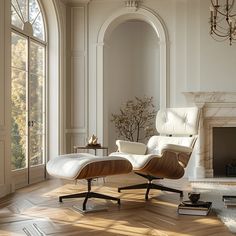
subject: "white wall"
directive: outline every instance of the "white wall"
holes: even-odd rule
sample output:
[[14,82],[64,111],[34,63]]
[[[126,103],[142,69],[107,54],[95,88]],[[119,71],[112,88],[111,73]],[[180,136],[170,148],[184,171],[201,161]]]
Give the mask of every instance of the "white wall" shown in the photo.
[[[209,35],[209,27],[207,23],[209,19],[209,10],[207,1],[201,0],[200,3],[200,11],[201,15],[200,22],[200,51],[201,49],[200,58],[200,91],[236,91],[236,44],[229,46],[229,41],[221,42],[217,42],[212,39]],[[236,11],[236,4],[235,6],[235,13]]]
[[114,124],[110,122],[112,113],[119,113],[119,107],[129,99],[133,99],[136,97],[153,96],[156,108],[159,107],[160,76],[159,69],[160,71],[159,50],[159,39],[151,26],[145,22],[139,21],[129,21],[119,25],[112,33],[106,42],[104,56],[105,63],[104,64],[104,106],[107,112],[107,121],[108,125],[105,132],[108,132],[108,144],[110,152],[116,150],[115,141],[118,137],[114,128]]

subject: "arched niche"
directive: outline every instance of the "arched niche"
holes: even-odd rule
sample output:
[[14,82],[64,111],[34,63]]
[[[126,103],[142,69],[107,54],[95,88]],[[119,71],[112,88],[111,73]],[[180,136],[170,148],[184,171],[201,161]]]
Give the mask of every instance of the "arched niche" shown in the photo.
[[160,108],[166,108],[169,104],[168,93],[169,89],[168,82],[169,69],[168,65],[169,51],[168,43],[169,44],[168,36],[166,28],[162,20],[159,16],[148,9],[140,8],[136,9],[127,7],[116,12],[107,19],[102,26],[100,30],[98,35],[97,46],[97,69],[96,74],[97,78],[96,99],[96,132],[99,139],[102,143],[107,144],[107,135],[105,131],[106,127],[107,120],[104,116],[104,47],[109,36],[114,29],[119,25],[127,21],[132,20],[138,20],[143,21],[151,25],[156,33],[159,40],[160,50]]

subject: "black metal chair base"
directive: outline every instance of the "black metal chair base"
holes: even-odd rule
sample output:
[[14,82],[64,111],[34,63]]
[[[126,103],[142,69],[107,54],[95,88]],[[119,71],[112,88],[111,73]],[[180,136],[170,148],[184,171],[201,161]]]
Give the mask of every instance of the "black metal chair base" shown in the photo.
[[98,193],[92,192],[91,191],[91,183],[92,179],[89,179],[87,180],[88,184],[88,191],[86,192],[73,194],[61,196],[59,196],[59,202],[62,202],[63,199],[76,198],[81,198],[85,197],[83,204],[83,211],[86,211],[86,205],[89,198],[97,198],[102,199],[118,201],[117,202],[120,206],[120,199],[115,197],[110,196]]
[[145,200],[148,200],[148,196],[150,189],[154,189],[164,191],[179,193],[181,198],[183,197],[183,191],[176,189],[164,186],[160,184],[156,184],[152,183],[152,180],[157,179],[163,179],[161,178],[147,175],[139,174],[141,173],[136,173],[136,174],[141,176],[147,179],[148,179],[148,183],[146,183],[134,185],[123,187],[118,188],[118,192],[122,191],[120,190],[138,189],[146,189]]

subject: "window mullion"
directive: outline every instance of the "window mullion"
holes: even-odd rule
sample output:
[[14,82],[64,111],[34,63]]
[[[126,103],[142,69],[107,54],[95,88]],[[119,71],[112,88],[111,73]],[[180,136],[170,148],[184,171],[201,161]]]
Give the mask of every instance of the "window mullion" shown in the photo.
[[27,77],[26,75],[27,83],[26,82],[27,89],[26,87],[27,93],[26,91],[27,97],[27,107],[26,111],[27,121],[27,149],[26,153],[27,161],[28,181],[28,185],[30,182],[30,168],[29,170],[30,164],[30,154],[29,156],[30,150],[29,151],[30,147],[29,148],[30,139],[29,141],[30,135],[30,125],[29,127],[28,123],[30,120],[30,112],[29,107],[30,109],[29,100],[29,93],[30,95],[29,86],[29,80],[30,62],[30,39],[28,36],[27,43],[28,44],[27,51]]
[[19,9],[19,11],[22,17],[23,21],[24,23],[25,21],[25,20],[20,7],[18,1],[19,0],[16,0],[17,5]]
[[[15,7],[14,4],[11,4],[14,9],[17,15],[19,16],[20,19],[24,25],[24,19],[23,19],[21,14],[19,14],[19,13]],[[20,11],[20,10],[19,10]],[[20,13],[21,13],[21,12]]]
[[34,24],[40,13],[40,10],[37,14],[37,15],[32,23],[32,26]]
[[28,23],[30,21],[29,16],[29,0],[27,2],[27,15],[28,13],[27,17],[28,15],[28,21],[27,19]]

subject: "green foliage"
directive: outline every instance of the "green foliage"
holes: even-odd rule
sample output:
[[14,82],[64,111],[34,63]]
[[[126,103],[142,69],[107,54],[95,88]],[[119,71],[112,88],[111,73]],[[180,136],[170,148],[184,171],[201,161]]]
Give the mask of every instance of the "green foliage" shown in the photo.
[[141,98],[135,97],[135,99],[127,101],[125,105],[120,108],[120,114],[112,114],[112,118],[111,120],[114,124],[119,137],[125,138],[126,140],[139,142],[141,140],[145,140],[151,136],[154,135],[155,131],[153,125],[156,114],[156,111],[153,104],[153,97],[147,97]]
[[17,169],[21,168],[25,166],[25,151],[23,148],[22,142],[22,138],[19,134],[19,130],[18,125],[15,121],[16,120],[12,119],[12,128],[11,135],[12,139],[11,143],[12,155],[12,169]]

